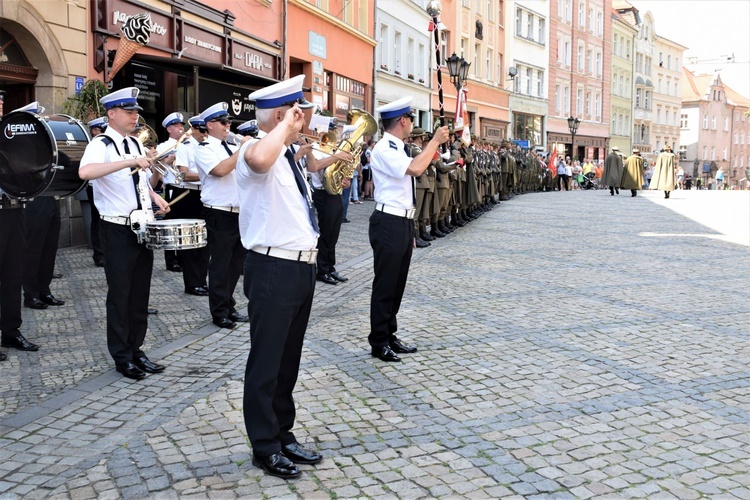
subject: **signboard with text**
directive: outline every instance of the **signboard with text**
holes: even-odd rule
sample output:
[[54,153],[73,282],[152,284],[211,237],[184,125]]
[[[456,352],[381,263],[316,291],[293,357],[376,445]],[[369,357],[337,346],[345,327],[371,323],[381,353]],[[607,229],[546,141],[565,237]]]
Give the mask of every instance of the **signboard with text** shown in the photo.
[[209,61],[218,64],[223,64],[224,60],[224,37],[191,25],[184,22],[182,33],[182,46],[185,54],[205,61]]
[[255,109],[254,105],[248,98],[249,94],[256,90],[245,87],[236,85],[231,85],[207,79],[200,79],[199,84],[199,109],[203,110],[218,102],[227,102],[229,106],[228,111],[233,120],[244,121],[250,120],[255,118]]
[[233,40],[231,46],[231,59],[230,64],[233,68],[264,77],[273,80],[277,80],[278,57],[272,54],[266,53],[239,41]]

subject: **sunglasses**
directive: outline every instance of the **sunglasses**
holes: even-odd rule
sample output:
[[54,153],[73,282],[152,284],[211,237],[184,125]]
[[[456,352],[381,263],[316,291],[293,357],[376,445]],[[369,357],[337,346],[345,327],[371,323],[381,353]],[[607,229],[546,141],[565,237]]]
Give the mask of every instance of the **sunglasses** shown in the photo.
[[231,120],[227,118],[223,118],[219,119],[211,120],[213,122],[217,122],[224,126],[227,125],[231,123]]

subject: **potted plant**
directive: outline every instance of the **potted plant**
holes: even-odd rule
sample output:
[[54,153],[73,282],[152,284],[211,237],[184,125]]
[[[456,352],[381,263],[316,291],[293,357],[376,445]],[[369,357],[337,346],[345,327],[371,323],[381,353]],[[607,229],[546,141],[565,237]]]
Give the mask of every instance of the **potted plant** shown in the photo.
[[411,73],[407,75],[409,79],[414,80],[414,74],[411,74]]
[[388,70],[388,66],[385,64],[381,64],[380,67],[381,70],[385,70],[386,72]]
[[395,70],[394,73],[399,76],[401,75],[401,72],[399,70]]
[[85,83],[79,92],[70,97],[63,103],[62,112],[80,120],[86,122],[92,119],[104,115],[104,109],[98,100],[103,96],[108,94],[109,92],[105,84],[99,80],[91,79]]
[[421,78],[421,76],[418,80],[419,83],[423,83],[425,82],[424,78]]

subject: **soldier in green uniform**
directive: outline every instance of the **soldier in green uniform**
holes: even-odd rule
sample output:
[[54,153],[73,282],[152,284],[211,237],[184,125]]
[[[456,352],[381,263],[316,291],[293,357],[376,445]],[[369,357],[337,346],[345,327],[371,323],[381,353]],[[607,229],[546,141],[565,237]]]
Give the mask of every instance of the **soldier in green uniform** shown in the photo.
[[[416,196],[414,224],[415,230],[415,241],[417,248],[423,248],[429,246],[432,239],[423,229],[419,215],[421,212],[425,199],[425,193],[428,187],[427,173],[428,168],[421,175],[415,178],[415,194]],[[414,127],[405,145],[407,149],[407,156],[413,158],[422,152],[423,137],[425,132],[421,127]]]

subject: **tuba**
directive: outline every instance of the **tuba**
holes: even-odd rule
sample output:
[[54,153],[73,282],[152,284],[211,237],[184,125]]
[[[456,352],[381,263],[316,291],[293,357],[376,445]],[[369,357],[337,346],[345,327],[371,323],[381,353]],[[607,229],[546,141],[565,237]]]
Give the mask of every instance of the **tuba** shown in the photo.
[[339,141],[333,149],[350,153],[354,157],[350,163],[340,160],[326,168],[322,180],[323,186],[330,195],[340,195],[343,190],[343,180],[350,178],[355,169],[362,150],[362,137],[374,135],[377,131],[377,123],[371,114],[361,109],[354,108],[347,113],[348,124],[345,129],[355,128]]

